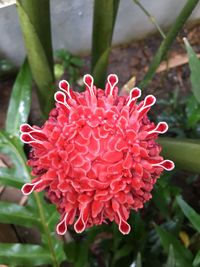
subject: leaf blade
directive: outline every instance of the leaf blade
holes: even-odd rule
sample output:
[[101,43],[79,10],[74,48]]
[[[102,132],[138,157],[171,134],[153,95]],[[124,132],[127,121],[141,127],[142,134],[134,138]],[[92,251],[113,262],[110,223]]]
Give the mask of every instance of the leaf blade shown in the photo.
[[22,265],[25,266],[36,266],[38,265],[51,263],[51,257],[46,249],[45,249],[40,246],[36,245],[8,244],[4,244],[0,243],[0,255],[1,263],[6,264]]
[[6,119],[6,131],[17,136],[19,136],[19,128],[21,124],[27,122],[28,115],[29,115],[31,100],[31,95],[32,77],[29,66],[27,61],[26,59],[22,66],[14,84],[11,96],[9,103],[9,106]]
[[193,262],[193,266],[197,267],[196,266],[198,267],[200,264],[200,249],[197,253]]
[[19,205],[12,203],[0,201],[0,222],[2,223],[6,223],[19,225],[29,227],[37,226],[37,227],[41,228],[41,223],[36,214],[30,213],[26,208]]
[[170,245],[172,245],[174,249],[174,251],[176,262],[176,266],[184,267],[193,266],[191,265],[192,263],[193,257],[192,253],[181,244],[179,240],[174,237],[174,235],[173,235],[162,228],[158,226],[156,226],[156,230],[160,238],[162,244],[165,250],[165,251],[169,251]]
[[188,219],[194,228],[200,233],[200,215],[192,208],[182,199],[183,198],[179,196],[179,197],[176,198],[178,204],[184,214]]
[[91,68],[93,76],[94,76],[95,84],[103,89],[105,79],[109,56],[112,40],[113,32],[117,14],[119,4],[120,0],[112,0],[108,1],[104,0],[95,0],[94,5],[93,23],[92,40],[92,61]]
[[184,40],[185,45],[189,59],[189,65],[191,73],[191,77],[192,91],[197,101],[200,103],[200,90],[199,86],[200,82],[200,74],[199,76],[200,70],[200,61],[193,49],[190,45],[187,39],[186,38],[182,39]]
[[20,188],[22,187],[24,183],[23,182],[22,180],[17,177],[16,178],[15,171],[17,171],[13,168],[10,169],[10,168],[1,167],[0,170],[0,185],[11,186],[19,189]]
[[42,112],[45,117],[47,117],[49,112],[54,104],[54,100],[53,96],[55,89],[53,85],[54,81],[53,64],[53,58],[51,42],[50,20],[49,7],[49,1],[47,0],[42,1],[36,0],[32,1],[18,0],[16,2],[20,23],[24,38],[24,41],[27,52],[28,59],[33,76],[35,82],[37,86],[37,92],[39,97],[40,107]]
[[169,253],[166,265],[165,267],[175,267],[175,257],[174,252],[173,245],[170,245],[169,249]]
[[24,182],[30,182],[30,177],[28,171],[28,166],[26,166],[25,161],[26,163],[26,158],[24,152],[23,153],[23,148],[18,138],[11,136],[6,132],[4,131],[0,131],[0,152],[10,157],[15,168],[15,177],[19,177],[20,180]]
[[[49,211],[51,215],[52,208],[49,207],[52,205],[47,204],[44,200],[42,194],[34,192],[29,198],[29,205],[27,205],[27,210],[34,213],[36,218],[40,218],[42,226],[41,234],[42,238],[42,244],[47,248],[49,253],[51,256],[51,262],[54,266],[58,267],[60,263],[65,257],[64,252],[59,240],[56,238],[55,229],[52,230],[53,227],[51,221],[49,226],[47,223],[49,216]],[[22,147],[19,143],[19,139],[15,137],[10,137],[7,132],[0,131],[0,151],[10,156],[16,169],[17,169],[16,174],[17,175],[21,174],[23,182],[30,182],[32,178],[30,173],[29,168],[26,164],[26,157],[23,151]]]

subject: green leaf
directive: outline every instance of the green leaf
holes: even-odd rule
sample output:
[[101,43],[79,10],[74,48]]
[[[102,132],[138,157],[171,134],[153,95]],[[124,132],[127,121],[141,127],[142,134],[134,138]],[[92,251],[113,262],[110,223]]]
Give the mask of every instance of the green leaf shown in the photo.
[[116,262],[121,258],[123,258],[129,254],[130,254],[130,253],[133,249],[132,245],[130,244],[124,244],[122,247],[117,250],[114,256],[114,257],[113,261]]
[[51,263],[51,256],[46,249],[45,249],[40,246],[36,245],[32,245],[12,244],[1,244],[0,242],[0,254],[1,264],[10,264],[28,266],[35,266],[43,264],[47,264]]
[[[108,64],[108,58],[110,53],[111,47],[108,47],[99,57],[99,58],[94,67],[92,72],[94,79],[95,77],[95,82],[98,86],[98,84],[102,85],[102,89],[104,82],[106,73],[105,72],[106,69]],[[103,79],[101,78],[104,77]]]
[[161,242],[166,252],[168,252],[170,247],[170,245],[172,245],[174,249],[174,251],[176,262],[176,266],[179,267],[185,267],[192,266],[192,263],[193,257],[192,253],[181,244],[179,240],[174,237],[174,235],[168,232],[162,228],[158,226],[156,226],[156,230],[161,240]]
[[74,65],[79,68],[83,67],[83,63],[84,65],[83,60],[78,57],[73,56],[70,61],[70,63]]
[[[156,185],[158,186],[158,190],[155,190],[153,194],[153,201],[155,205],[159,210],[162,216],[166,217],[164,218],[169,218],[169,212],[168,208],[169,202],[169,194],[170,194],[166,185],[164,186],[163,186],[159,183]],[[157,181],[160,182],[160,181],[161,180]]]
[[173,245],[170,245],[169,249],[169,253],[166,265],[165,267],[175,267],[175,257],[174,252]]
[[11,186],[13,187],[20,188],[22,187],[24,183],[19,177],[15,177],[16,173],[15,175],[16,169],[13,168],[9,169],[11,168],[0,167],[0,185]]
[[[49,261],[53,266],[58,267],[60,263],[65,257],[63,249],[60,240],[56,239],[55,228],[54,224],[54,229],[51,222],[48,224],[46,223],[51,216],[55,211],[55,207],[46,203],[44,200],[43,193],[34,193],[29,196],[29,201],[26,207],[27,211],[31,213],[31,218],[29,219],[35,218],[39,218],[39,221],[41,221],[41,229],[42,245],[45,246],[48,251],[49,255],[51,255],[51,260]],[[11,159],[14,166],[15,172],[15,177],[19,177],[20,181],[30,182],[32,178],[30,174],[29,168],[26,163],[26,157],[23,151],[23,149],[18,138],[11,136],[7,132],[0,131],[0,152],[8,155]],[[31,224],[31,220],[26,224]],[[11,218],[12,214],[9,214],[10,218]],[[55,214],[53,217],[55,221]],[[25,222],[23,225],[27,223]]]
[[71,53],[68,51],[64,49],[60,49],[55,51],[55,55],[56,59],[62,60],[66,62],[69,62],[71,57]]
[[54,80],[53,65],[53,59],[51,39],[50,20],[50,11],[49,0],[31,0],[27,1],[25,0],[17,0],[16,2],[21,28],[23,33],[26,50],[28,59],[33,76],[35,82],[37,86],[40,105],[43,115],[47,117],[50,110],[53,107],[54,103],[53,95],[55,90],[53,87]]
[[189,59],[189,65],[191,73],[191,77],[192,89],[194,95],[199,103],[200,103],[200,68],[200,61],[186,38],[183,39],[186,47],[187,52]]
[[142,253],[138,252],[136,260],[136,267],[142,267],[142,263],[141,254]]
[[65,69],[64,71],[64,66],[60,64],[55,64],[54,67],[54,71],[56,79],[58,79],[59,80],[64,73]]
[[177,202],[185,216],[186,216],[194,228],[200,233],[200,215],[193,209],[183,200],[181,196],[180,196],[176,198]]
[[32,78],[29,66],[27,60],[26,60],[22,66],[15,82],[10,99],[9,104],[9,106],[6,119],[6,131],[14,135],[19,136],[20,131],[19,130],[20,125],[23,123],[27,122],[28,115],[29,115],[31,100],[31,94]]
[[159,142],[162,148],[162,150],[161,154],[166,158],[168,158],[174,161],[176,166],[177,167],[182,168],[180,169],[191,171],[196,173],[200,173],[200,144],[199,140],[188,139],[168,138],[159,138]]
[[67,257],[67,259],[71,262],[72,262],[74,267],[85,267],[89,265],[87,265],[88,259],[89,249],[89,245],[87,240],[82,240],[81,243],[80,243],[73,241],[66,244],[65,245],[65,253]]
[[103,0],[95,0],[94,8],[93,21],[92,47],[92,63],[91,70],[92,68],[92,73],[94,77],[96,85],[103,88],[105,79],[108,62],[109,55],[112,41],[113,32],[117,14],[119,4],[119,0],[109,0],[111,1]]
[[166,37],[162,42],[159,47],[154,57],[151,62],[151,64],[148,69],[142,81],[138,86],[143,89],[151,80],[155,74],[157,69],[159,66],[161,62],[166,56],[172,45],[177,36],[180,32],[182,28],[199,2],[199,0],[187,0],[185,4],[178,15],[177,16],[175,21],[171,27],[170,27],[169,31],[166,36]]
[[[7,155],[12,161],[13,165],[14,165],[15,173],[13,177],[18,177],[20,182],[30,182],[30,177],[28,171],[27,173],[28,167],[27,165],[26,167],[26,158],[24,154],[23,149],[21,145],[21,142],[17,137],[9,135],[9,134],[3,131],[0,131],[0,152]],[[5,169],[3,172],[3,168],[1,168],[2,172],[6,173]]]
[[200,250],[199,250],[195,257],[194,261],[193,262],[193,266],[196,266],[194,267],[198,266],[197,267],[200,266]]
[[192,128],[196,126],[197,122],[199,122],[200,120],[200,105],[194,96],[195,95],[191,95],[188,100],[186,104],[186,108],[187,122],[187,126],[188,128]]
[[28,227],[31,227],[36,226],[41,227],[41,221],[33,213],[29,212],[26,208],[13,203],[3,202],[1,200],[0,205],[0,222],[2,223],[6,223],[20,225]]
[[51,231],[55,231],[55,225],[58,223],[60,215],[59,214],[57,210],[56,211],[56,206],[54,205],[47,205],[49,206],[48,209],[49,214],[48,217],[47,224],[49,228]]

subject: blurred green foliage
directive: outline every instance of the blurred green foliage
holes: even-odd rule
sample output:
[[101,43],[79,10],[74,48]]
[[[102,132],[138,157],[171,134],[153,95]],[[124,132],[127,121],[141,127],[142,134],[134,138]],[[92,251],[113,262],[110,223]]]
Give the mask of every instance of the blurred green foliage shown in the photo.
[[55,52],[55,59],[56,63],[54,65],[54,70],[55,76],[57,80],[61,79],[61,77],[65,74],[68,80],[71,85],[75,84],[80,77],[80,71],[84,64],[83,60],[80,57],[72,55],[70,52],[64,49],[60,49]]

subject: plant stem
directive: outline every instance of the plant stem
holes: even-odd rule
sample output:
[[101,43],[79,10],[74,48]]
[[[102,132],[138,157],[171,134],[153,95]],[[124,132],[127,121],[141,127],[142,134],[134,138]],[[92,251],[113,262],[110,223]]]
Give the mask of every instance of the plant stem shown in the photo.
[[[59,267],[59,264],[57,260],[56,255],[54,250],[52,241],[50,233],[48,227],[46,223],[44,212],[38,193],[34,192],[34,196],[39,212],[43,228],[47,237],[49,250],[51,254],[53,267]],[[9,142],[10,145],[17,156],[21,163],[22,168],[26,171],[27,181],[27,182],[31,182],[32,179],[31,178],[29,168],[26,163],[26,157],[24,153],[22,147],[21,149],[20,147],[21,151],[18,151],[16,147],[14,146],[12,142]]]
[[147,72],[143,80],[139,85],[140,88],[144,88],[149,82],[153,77],[161,61],[163,60],[171,46],[181,29],[196,6],[198,4],[199,0],[188,0],[187,2],[176,19],[173,25],[167,34],[165,39],[163,40],[152,61],[148,71]]
[[53,55],[51,37],[50,12],[50,4],[49,0],[17,0],[16,2],[21,28],[23,35],[28,59],[32,74],[34,79],[37,86],[37,91],[39,99],[41,109],[44,116],[47,117],[49,112],[53,106],[54,102],[53,98],[54,90],[53,85],[54,81],[53,62]]
[[133,0],[135,4],[139,6],[140,8],[145,14],[154,26],[155,26],[164,40],[166,37],[165,33],[163,31],[157,22],[157,21],[154,16],[151,15],[145,7],[141,4],[140,0]]
[[114,27],[118,9],[119,4],[119,0],[95,0],[93,15],[93,22],[92,45],[92,58],[91,71],[94,77],[95,83],[97,86],[103,88],[106,76],[107,68],[111,46]]
[[46,222],[44,214],[44,211],[38,195],[38,194],[34,192],[34,195],[38,208],[41,219],[41,220],[43,227],[44,230],[47,237],[49,249],[52,257],[52,262],[54,267],[59,267],[59,263],[57,261],[56,255],[53,247],[53,243],[52,242],[50,233],[47,225]]
[[196,173],[200,173],[200,140],[184,139],[169,138],[165,138],[161,137],[158,141],[162,147],[162,153],[161,153],[163,156],[172,160],[175,162],[176,166],[184,170],[191,171]]

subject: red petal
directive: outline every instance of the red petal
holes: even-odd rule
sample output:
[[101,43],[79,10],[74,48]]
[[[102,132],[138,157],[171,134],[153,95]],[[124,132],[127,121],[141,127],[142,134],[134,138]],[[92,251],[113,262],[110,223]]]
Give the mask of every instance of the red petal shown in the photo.
[[84,144],[80,144],[76,141],[75,140],[75,145],[76,149],[80,152],[78,153],[85,154],[88,152],[88,147]]
[[96,154],[98,154],[100,149],[100,141],[97,139],[93,137],[93,134],[90,138],[90,142],[88,147],[90,152]]
[[132,141],[136,138],[137,135],[135,131],[131,130],[127,130],[126,133],[127,138]]
[[95,218],[96,218],[98,214],[102,211],[103,207],[104,207],[103,202],[95,201],[93,201],[92,206],[92,217]]
[[132,167],[132,163],[133,161],[132,157],[128,152],[123,163],[123,167],[126,169],[130,169]]
[[92,129],[88,126],[87,125],[83,127],[79,132],[79,133],[83,139],[84,139],[88,140],[90,137],[92,133]]
[[72,165],[73,163],[73,167],[80,167],[84,165],[85,161],[81,155],[76,155],[76,156],[71,162]]
[[91,201],[91,197],[87,196],[89,195],[83,194],[78,197],[78,201],[81,203],[89,203]]
[[124,220],[121,218],[119,224],[119,229],[121,233],[125,235],[125,234],[129,234],[129,233],[131,229],[130,225]]
[[109,151],[105,153],[104,154],[102,158],[104,158],[102,159],[108,162],[113,163],[118,161],[122,159],[123,158],[123,154],[122,152],[114,151]]
[[80,233],[84,231],[86,227],[85,223],[82,218],[82,215],[80,215],[78,219],[74,225],[74,228],[77,233]]
[[128,148],[127,144],[124,140],[119,138],[116,143],[115,146],[115,148],[117,151],[121,151]]

